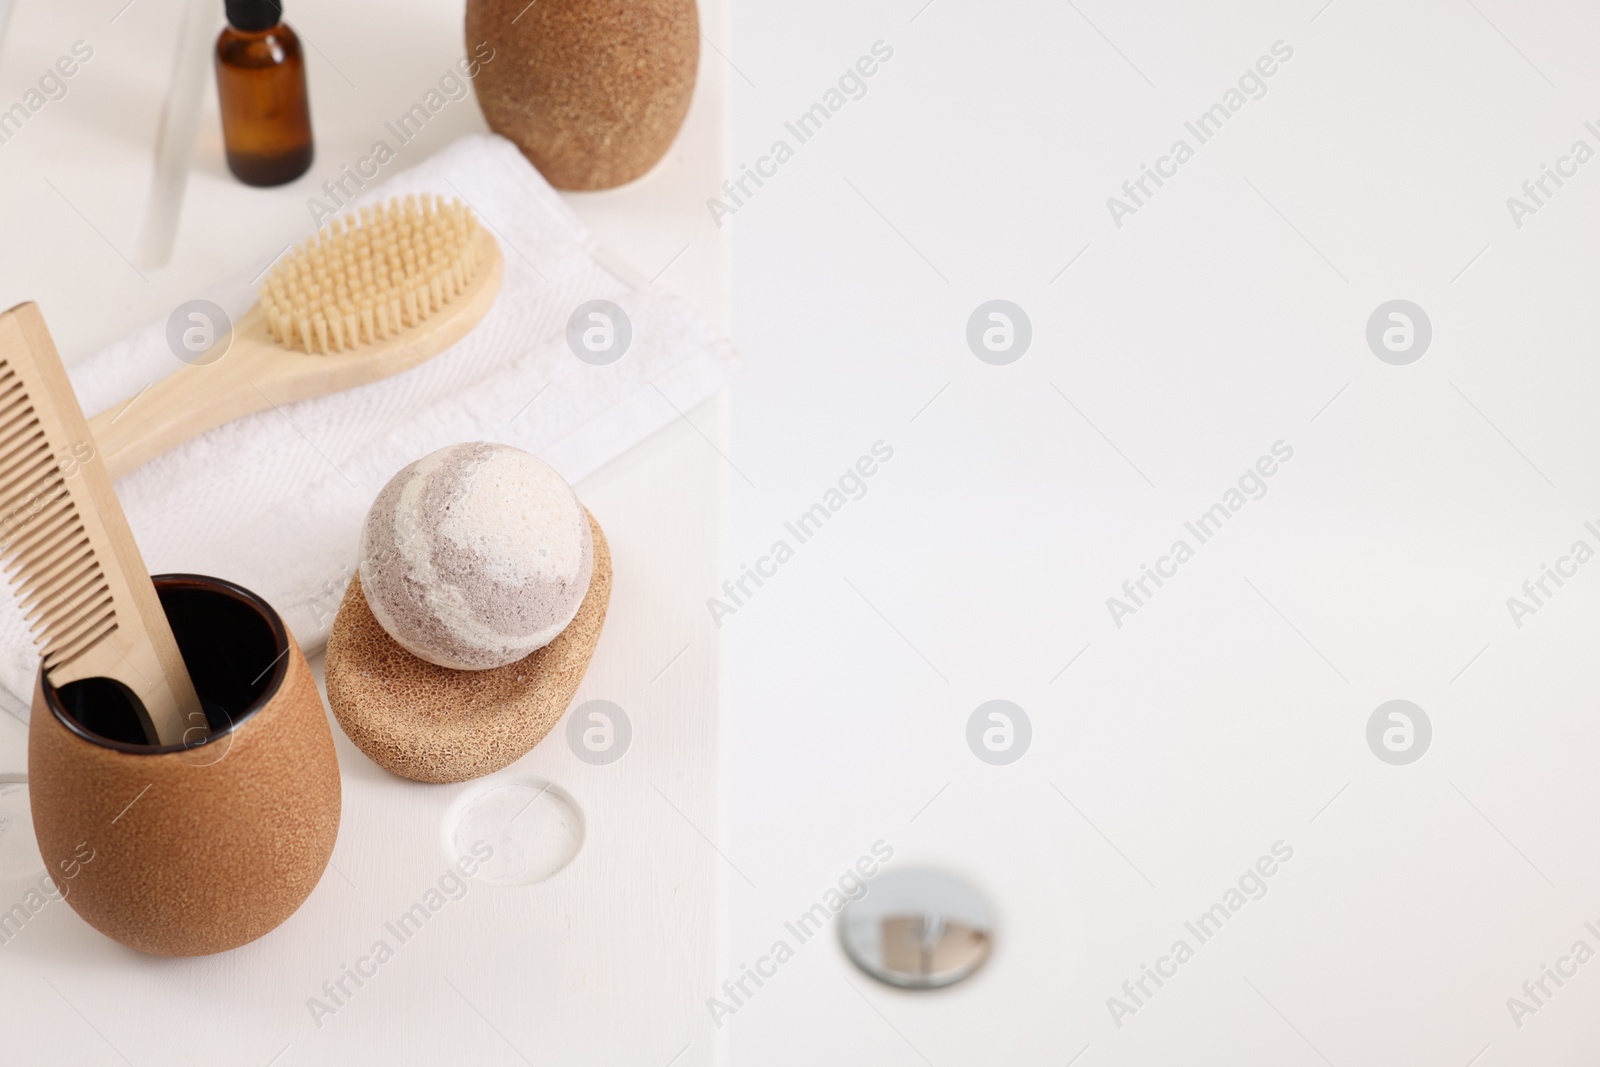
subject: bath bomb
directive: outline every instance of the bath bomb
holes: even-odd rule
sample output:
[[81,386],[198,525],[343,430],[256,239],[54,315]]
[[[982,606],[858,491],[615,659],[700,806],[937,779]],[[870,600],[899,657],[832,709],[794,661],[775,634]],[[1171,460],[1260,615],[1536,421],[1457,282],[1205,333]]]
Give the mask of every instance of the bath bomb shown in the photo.
[[443,448],[405,467],[384,486],[368,513],[361,535],[359,581],[375,619],[396,642],[414,655],[435,665],[462,670],[486,670],[518,661],[552,641],[574,618],[589,587],[595,553],[586,511],[562,476],[532,454],[502,444],[468,443]]

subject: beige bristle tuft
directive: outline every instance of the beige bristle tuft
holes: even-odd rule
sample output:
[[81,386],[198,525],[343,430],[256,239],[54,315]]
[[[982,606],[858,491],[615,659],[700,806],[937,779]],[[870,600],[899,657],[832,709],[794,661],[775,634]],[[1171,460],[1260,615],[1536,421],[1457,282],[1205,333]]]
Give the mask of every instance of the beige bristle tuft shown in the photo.
[[440,312],[474,280],[480,268],[475,248],[478,221],[468,206],[427,194],[412,194],[335,220],[286,256],[273,270],[258,291],[266,327],[277,344],[307,353],[326,354],[350,351],[393,336]]

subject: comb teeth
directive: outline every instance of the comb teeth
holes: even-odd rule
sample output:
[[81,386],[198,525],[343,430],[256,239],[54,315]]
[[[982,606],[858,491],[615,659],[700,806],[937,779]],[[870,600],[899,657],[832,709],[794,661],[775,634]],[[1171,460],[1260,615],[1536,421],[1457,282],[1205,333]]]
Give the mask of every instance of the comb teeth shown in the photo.
[[400,334],[438,312],[471,283],[480,269],[475,243],[479,224],[466,205],[425,194],[360,209],[359,225],[347,217],[336,220],[300,246],[273,270],[259,291],[259,302],[273,340],[286,347],[318,355],[346,351]]
[[93,551],[57,459],[22,386],[11,366],[0,360],[0,555],[13,580],[13,587],[42,651],[46,671],[66,665],[116,630],[117,624],[109,586]]

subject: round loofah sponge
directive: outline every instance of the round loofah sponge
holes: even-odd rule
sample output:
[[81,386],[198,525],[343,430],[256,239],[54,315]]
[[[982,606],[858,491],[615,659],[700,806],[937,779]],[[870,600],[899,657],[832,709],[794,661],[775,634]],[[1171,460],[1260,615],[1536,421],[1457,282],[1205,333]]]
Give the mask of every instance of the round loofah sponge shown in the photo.
[[443,448],[400,470],[379,494],[367,516],[361,536],[359,584],[375,619],[400,646],[428,663],[459,670],[485,670],[516,662],[552,641],[574,618],[590,585],[595,551],[586,512],[568,484],[549,465],[521,450],[501,444],[471,443]]

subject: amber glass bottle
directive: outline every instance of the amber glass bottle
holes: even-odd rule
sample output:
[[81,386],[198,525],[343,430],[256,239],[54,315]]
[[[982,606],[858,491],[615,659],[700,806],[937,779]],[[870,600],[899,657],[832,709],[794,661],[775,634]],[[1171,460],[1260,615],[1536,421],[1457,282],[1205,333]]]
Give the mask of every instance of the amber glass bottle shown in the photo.
[[230,171],[243,182],[259,187],[285,184],[306,173],[313,160],[313,144],[303,55],[298,37],[282,19],[281,5],[275,0],[226,0],[227,25],[216,42],[215,63],[227,161]]

